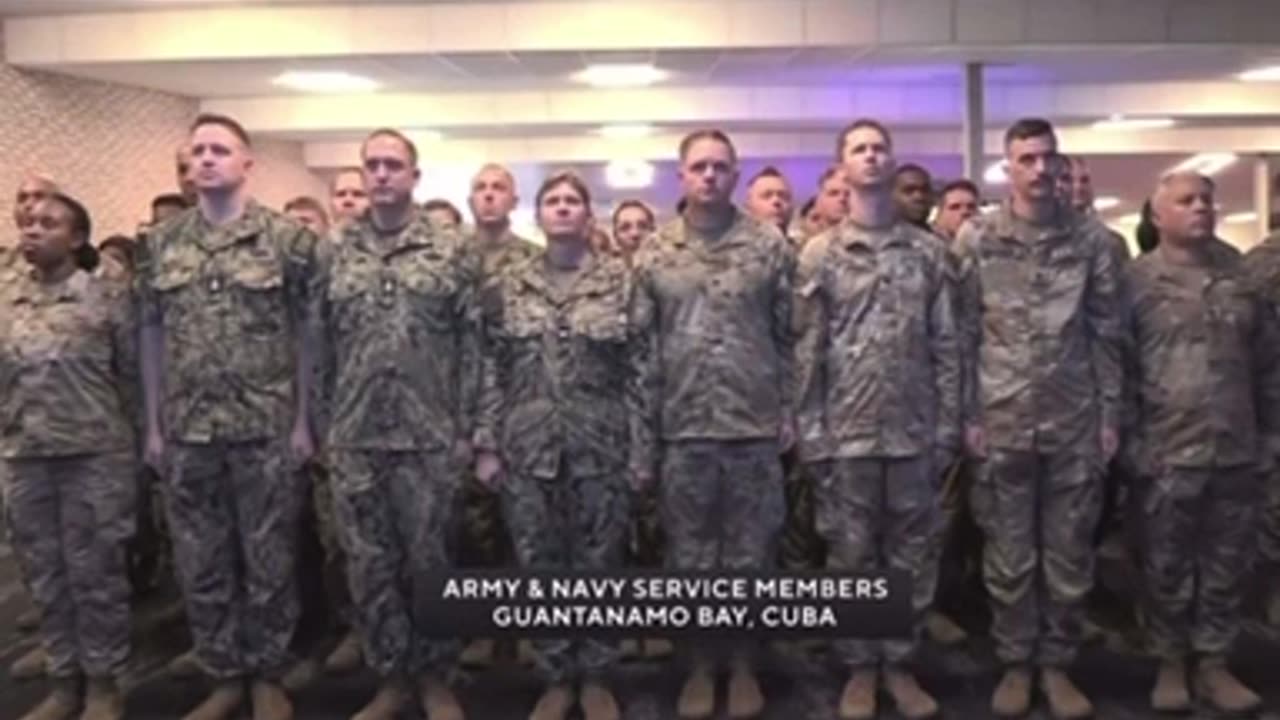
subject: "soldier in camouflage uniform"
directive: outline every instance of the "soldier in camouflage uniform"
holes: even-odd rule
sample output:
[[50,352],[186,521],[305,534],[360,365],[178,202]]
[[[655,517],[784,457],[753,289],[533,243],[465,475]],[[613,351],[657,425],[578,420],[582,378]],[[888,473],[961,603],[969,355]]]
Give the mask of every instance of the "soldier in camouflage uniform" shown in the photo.
[[[739,175],[736,150],[720,131],[698,131],[684,138],[680,150],[680,175],[686,202],[685,212],[644,244],[634,260],[635,286],[632,323],[642,338],[634,357],[647,397],[632,448],[632,473],[640,478],[660,477],[661,510],[666,531],[668,565],[680,569],[765,569],[773,564],[785,512],[779,455],[793,444],[790,314],[794,253],[778,229],[744,215],[729,201]],[[739,644],[732,653],[727,707],[732,717],[750,717],[762,711],[764,703],[747,645]],[[695,651],[692,670],[679,696],[677,711],[682,718],[704,718],[714,713],[715,692],[712,657]]]
[[480,263],[458,234],[436,227],[411,200],[419,175],[416,148],[400,132],[381,129],[368,136],[361,150],[370,202],[370,212],[346,225],[323,263],[318,315],[322,329],[323,419],[338,528],[348,560],[347,571],[364,646],[365,661],[382,679],[374,699],[355,717],[359,720],[392,720],[415,692],[426,715],[434,720],[462,720],[462,710],[444,678],[457,656],[456,644],[426,640],[417,630],[425,603],[415,590],[415,578],[448,566],[447,535],[472,430],[479,379],[478,330],[474,299]]
[[[913,579],[912,607],[921,619],[932,601],[937,569],[932,552],[940,519],[938,477],[959,453],[960,367],[947,248],[933,235],[897,217],[893,203],[894,163],[889,132],[874,120],[860,120],[842,134],[842,160],[851,186],[849,218],[808,241],[800,258],[796,281],[795,326],[799,448],[815,482],[816,525],[829,547],[828,567],[855,573],[891,569],[909,572]],[[866,720],[876,716],[876,695],[883,663],[883,685],[904,718],[915,720],[936,716],[939,707],[905,668],[915,649],[915,639],[880,643],[852,640],[836,642],[837,655],[852,670],[838,706],[840,718]]]
[[998,211],[965,224],[956,241],[961,289],[960,315],[966,344],[965,429],[968,451],[981,460],[971,495],[972,511],[985,536],[984,579],[991,600],[996,651],[1007,669],[991,700],[994,713],[1003,717],[1024,715],[1030,705],[1034,666],[1054,717],[1077,718],[1092,714],[1092,704],[1072,683],[1064,670],[1074,661],[1080,641],[1081,602],[1092,587],[1094,571],[1093,537],[1101,510],[1103,469],[1118,447],[1122,344],[1117,271],[1104,226],[1057,203],[1054,185],[1060,159],[1052,125],[1038,118],[1016,122],[1004,137],[1013,197]]
[[1240,597],[1253,554],[1257,513],[1280,443],[1280,336],[1273,311],[1262,294],[1251,287],[1242,254],[1214,236],[1215,216],[1213,182],[1196,173],[1176,173],[1162,179],[1152,199],[1153,219],[1162,239],[1156,250],[1134,261],[1128,275],[1133,297],[1130,325],[1136,348],[1136,381],[1128,396],[1135,402],[1136,431],[1130,444],[1137,466],[1148,479],[1141,499],[1148,628],[1153,649],[1162,660],[1152,696],[1153,707],[1159,712],[1185,712],[1191,710],[1186,661],[1192,652],[1198,657],[1195,692],[1220,712],[1238,715],[1256,710],[1261,700],[1230,673],[1224,659],[1240,629]]
[[281,215],[247,199],[244,182],[252,162],[247,135],[234,119],[202,114],[192,126],[191,152],[200,203],[155,231],[141,249],[137,279],[142,327],[141,351],[147,427],[143,456],[166,481],[166,501],[176,563],[199,664],[218,684],[210,697],[188,716],[189,720],[219,720],[237,712],[249,682],[255,717],[260,720],[292,718],[291,703],[278,683],[299,614],[295,569],[295,551],[304,485],[300,470],[314,452],[309,419],[311,364],[303,330],[316,273],[317,237]]
[[332,178],[329,187],[329,197],[330,215],[335,226],[340,226],[357,218],[364,214],[369,205],[368,196],[363,184],[363,173],[359,167],[345,167],[337,171]]
[[[124,546],[133,533],[136,496],[135,425],[137,406],[136,328],[128,286],[95,276],[77,266],[76,256],[89,246],[90,216],[78,202],[56,193],[26,211],[22,251],[31,267],[13,280],[0,305],[0,453],[4,467],[7,516],[13,544],[42,617],[41,634],[54,690],[25,720],[117,720],[123,717],[123,700],[116,682],[130,654],[129,588]],[[87,676],[87,694],[81,690]]]
[[[1266,619],[1270,625],[1280,626],[1280,474],[1274,473],[1265,485],[1266,491],[1263,503],[1262,517],[1258,524],[1259,532],[1256,583],[1263,600]],[[1245,265],[1255,289],[1268,301],[1274,312],[1280,315],[1280,233],[1274,233],[1246,253]]]
[[[623,564],[631,504],[626,476],[630,425],[639,395],[628,353],[633,337],[628,328],[629,273],[622,259],[592,252],[589,237],[591,210],[589,190],[577,176],[563,172],[547,179],[535,196],[539,222],[549,241],[545,252],[511,267],[485,294],[484,388],[477,434],[477,478],[496,483],[495,471],[503,465],[509,469],[501,481],[501,497],[518,565],[528,569],[616,569]],[[586,720],[618,720],[620,713],[604,678],[618,652],[602,641],[534,641],[535,658],[548,687],[530,716],[531,720],[563,720],[574,701],[573,682],[582,681],[580,700]]]

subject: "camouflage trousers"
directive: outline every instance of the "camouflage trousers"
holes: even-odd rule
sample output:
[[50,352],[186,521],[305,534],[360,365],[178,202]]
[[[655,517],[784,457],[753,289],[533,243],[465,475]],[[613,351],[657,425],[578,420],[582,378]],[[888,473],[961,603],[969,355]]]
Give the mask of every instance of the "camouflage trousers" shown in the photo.
[[659,500],[656,488],[650,487],[637,492],[632,492],[632,505],[631,532],[628,544],[627,564],[636,567],[662,567],[664,560],[666,542],[659,511]]
[[130,596],[125,545],[134,533],[137,496],[136,465],[132,452],[49,458],[6,460],[5,506],[13,544],[34,599],[42,614],[40,630],[47,657],[47,674],[58,679],[84,675],[101,679],[120,675],[130,655]]
[[[540,478],[514,470],[502,481],[501,500],[519,567],[529,569],[616,569],[622,567],[629,527],[630,493],[623,470],[581,472],[572,452],[561,456],[556,478]],[[617,646],[593,639],[579,640],[539,639],[532,642],[539,673],[550,683],[600,678],[619,658]]]
[[486,488],[469,473],[461,485],[461,506],[462,516],[457,525],[458,565],[466,567],[501,567],[509,554],[509,541],[498,495]]
[[1093,539],[1101,512],[1103,488],[1100,463],[1088,452],[1071,450],[1050,454],[992,448],[987,459],[980,463],[970,497],[974,517],[984,534],[983,577],[990,598],[993,617],[992,632],[998,658],[1008,664],[1033,664],[1060,668],[1074,661],[1082,636],[1083,600],[1093,586],[1095,562]]
[[792,452],[782,457],[786,517],[780,540],[779,565],[790,570],[820,568],[825,562],[826,549],[822,538],[815,528],[814,481],[807,466],[799,462]]
[[813,477],[816,527],[828,546],[827,568],[861,574],[889,569],[910,573],[912,580],[912,608],[916,622],[910,639],[883,641],[839,640],[833,646],[841,661],[851,667],[875,666],[881,661],[894,666],[909,661],[918,644],[923,616],[933,599],[937,570],[934,548],[941,523],[938,474],[929,457],[906,458],[843,458],[808,466]]
[[1263,495],[1263,479],[1253,467],[1229,468],[1167,468],[1148,485],[1143,496],[1144,572],[1147,591],[1147,616],[1152,650],[1162,658],[1182,658],[1190,652],[1213,655],[1226,654],[1239,632],[1241,623],[1241,594],[1254,554],[1259,503]]
[[247,676],[273,677],[284,671],[290,660],[289,646],[300,615],[296,578],[296,549],[305,485],[302,473],[291,468],[287,451],[277,442],[260,441],[201,445],[177,444],[171,448],[169,487],[166,498],[175,559],[198,662],[213,679],[229,679]]
[[327,609],[332,619],[344,627],[352,624],[354,611],[352,606],[346,572],[347,559],[341,542],[336,514],[331,474],[324,464],[316,464],[310,469],[312,485],[311,497],[316,529],[323,551],[323,564],[320,571],[327,600]]
[[329,458],[337,523],[347,560],[347,574],[367,665],[382,677],[417,677],[427,672],[442,673],[450,672],[459,652],[458,643],[429,640],[414,630],[422,624],[423,601],[417,583],[429,573],[450,566],[448,546],[461,471],[446,452],[410,452],[334,449]]
[[1272,473],[1265,481],[1264,516],[1259,524],[1260,528],[1259,556],[1266,566],[1266,571],[1273,573],[1280,573],[1280,473]]

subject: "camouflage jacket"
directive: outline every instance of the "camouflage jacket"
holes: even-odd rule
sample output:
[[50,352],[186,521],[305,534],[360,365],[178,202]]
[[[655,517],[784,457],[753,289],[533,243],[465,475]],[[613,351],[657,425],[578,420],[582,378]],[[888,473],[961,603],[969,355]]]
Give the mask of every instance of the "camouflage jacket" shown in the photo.
[[497,244],[491,247],[479,248],[476,236],[472,234],[471,241],[477,248],[481,256],[483,283],[487,283],[489,278],[496,278],[514,266],[541,253],[542,248],[528,239],[521,237],[508,230]]
[[0,317],[0,456],[7,458],[63,456],[134,449],[138,406],[137,339],[133,303],[126,285],[105,280],[78,270],[61,282],[47,285],[27,274],[15,276],[14,285],[4,292]]
[[558,287],[545,261],[544,252],[510,267],[497,284],[486,290],[484,303],[484,378],[477,446],[499,450],[507,464],[521,472],[544,478],[556,477],[561,457],[568,454],[581,460],[575,472],[617,474],[627,467],[631,424],[640,396],[629,355],[637,339],[629,324],[628,311],[631,285],[627,267],[620,259],[588,253],[582,268],[567,288]]
[[441,451],[471,437],[479,381],[477,285],[480,260],[458,233],[433,226],[421,211],[395,237],[379,234],[368,214],[345,227],[340,241],[326,248],[318,291],[323,401],[319,404],[329,446],[341,448],[405,451]]
[[1127,280],[1134,296],[1129,323],[1136,347],[1134,390],[1129,394],[1137,421],[1131,451],[1139,468],[1150,469],[1153,461],[1163,466],[1227,467],[1258,463],[1268,468],[1280,446],[1280,427],[1274,421],[1280,410],[1280,337],[1273,308],[1250,283],[1242,254],[1217,238],[1209,245],[1206,264],[1200,268],[1171,264],[1160,247],[1132,262]]
[[801,457],[806,461],[867,456],[908,457],[923,454],[953,456],[960,448],[961,367],[949,254],[934,235],[902,222],[884,231],[866,231],[847,220],[810,240],[800,258],[796,279],[795,321],[797,398]]
[[193,207],[154,230],[140,247],[135,281],[143,324],[163,327],[165,396],[162,409],[165,432],[170,439],[186,443],[231,442],[284,438],[294,420],[299,331],[315,287],[318,238],[281,214],[250,201],[242,217],[224,226],[214,227]]
[[953,249],[957,253],[960,311],[969,376],[965,382],[965,424],[982,424],[989,446],[1006,449],[1052,451],[1097,445],[1099,426],[1118,428],[1121,401],[1123,336],[1119,269],[1104,225],[1065,210],[1051,226],[1037,227],[1015,217],[1008,203],[993,214],[972,219],[961,228]]
[[635,289],[631,323],[644,337],[632,357],[645,394],[646,417],[637,426],[633,453],[641,469],[652,470],[656,461],[656,440],[726,440],[776,438],[781,422],[792,415],[792,338],[790,327],[795,256],[787,240],[774,228],[736,211],[730,227],[718,238],[703,237],[679,217],[642,244],[633,262]]

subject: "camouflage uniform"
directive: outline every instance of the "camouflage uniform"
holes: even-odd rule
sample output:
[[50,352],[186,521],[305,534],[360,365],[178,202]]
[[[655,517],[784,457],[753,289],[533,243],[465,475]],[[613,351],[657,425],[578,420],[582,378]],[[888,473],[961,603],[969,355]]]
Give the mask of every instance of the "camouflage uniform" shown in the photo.
[[1077,652],[1080,636],[1080,602],[1093,585],[1092,539],[1101,509],[1103,464],[1100,458],[1099,427],[1117,428],[1122,374],[1118,276],[1104,227],[1063,210],[1051,224],[1039,228],[1014,216],[1008,203],[996,213],[969,221],[957,237],[962,326],[969,368],[965,388],[965,424],[984,427],[987,449],[970,496],[974,517],[985,534],[984,579],[991,599],[997,655],[1006,663],[1057,667],[1069,664]]
[[248,675],[269,676],[280,673],[288,661],[288,648],[299,614],[295,568],[296,541],[304,491],[303,478],[286,446],[296,411],[297,350],[315,275],[317,238],[288,219],[251,201],[240,218],[222,227],[210,226],[196,207],[181,214],[150,235],[143,246],[136,278],[144,324],[163,328],[163,426],[168,454],[167,507],[175,558],[198,660],[212,677],[222,680]]
[[[518,564],[525,568],[616,569],[622,565],[629,521],[629,494],[626,476],[630,422],[640,394],[629,360],[629,348],[636,340],[627,323],[630,287],[627,265],[618,258],[588,254],[580,271],[566,287],[559,286],[541,253],[510,270],[485,296],[484,389],[477,445],[500,452],[508,471],[501,488],[502,503]],[[614,648],[599,641],[540,641],[533,643],[538,666],[550,683],[558,683],[602,674],[616,657]]]
[[77,271],[65,280],[47,286],[33,277],[15,276],[4,292],[0,322],[0,455],[3,459],[7,514],[12,540],[34,598],[42,613],[41,629],[50,677],[67,678],[82,675],[105,679],[121,674],[130,652],[129,587],[124,546],[133,534],[136,497],[134,448],[137,401],[136,327],[128,287]]
[[1274,422],[1280,403],[1280,340],[1274,314],[1263,297],[1249,286],[1242,254],[1216,238],[1209,243],[1206,264],[1195,268],[1168,263],[1160,248],[1134,261],[1127,276],[1134,295],[1130,326],[1137,348],[1136,379],[1131,394],[1137,426],[1131,447],[1135,465],[1151,480],[1142,499],[1149,630],[1155,653],[1164,658],[1182,658],[1189,654],[1225,655],[1239,631],[1241,583],[1251,564],[1255,542],[1257,509],[1263,498],[1263,479],[1273,466],[1280,428]]
[[[1275,233],[1248,252],[1245,257],[1245,268],[1249,275],[1251,283],[1276,312],[1280,312],[1280,233]],[[1263,503],[1263,517],[1259,524],[1260,534],[1258,546],[1261,572],[1273,578],[1280,574],[1280,474],[1273,473],[1265,485],[1265,497]],[[1276,588],[1274,592],[1280,593],[1280,581],[1272,580]]]
[[773,564],[785,511],[777,432],[791,412],[791,287],[795,259],[786,239],[775,229],[736,210],[730,225],[719,237],[705,236],[678,217],[640,247],[634,262],[635,290],[631,322],[641,336],[633,357],[645,395],[642,413],[633,424],[631,467],[660,477],[661,513],[667,536],[667,565],[681,569],[761,569]]
[[[940,518],[938,478],[959,451],[960,362],[947,248],[930,234],[901,221],[886,230],[866,230],[846,221],[810,240],[801,256],[796,281],[796,374],[801,460],[822,465],[814,472],[817,527],[829,546],[828,567],[856,573],[892,568],[912,573],[913,609],[920,618],[932,602],[937,572],[934,553]],[[854,640],[837,642],[837,652],[849,666],[871,666],[880,660],[899,665],[913,654],[914,639],[882,644]]]
[[476,316],[474,298],[479,262],[459,235],[434,227],[419,210],[405,229],[391,238],[378,233],[368,215],[348,224],[322,264],[322,287],[317,293],[323,336],[324,399],[322,405],[337,523],[348,562],[347,572],[368,665],[385,679],[445,669],[457,653],[453,643],[429,642],[414,630],[423,607],[413,581],[448,565],[447,541],[461,469],[452,452],[456,443],[470,438],[479,379]]

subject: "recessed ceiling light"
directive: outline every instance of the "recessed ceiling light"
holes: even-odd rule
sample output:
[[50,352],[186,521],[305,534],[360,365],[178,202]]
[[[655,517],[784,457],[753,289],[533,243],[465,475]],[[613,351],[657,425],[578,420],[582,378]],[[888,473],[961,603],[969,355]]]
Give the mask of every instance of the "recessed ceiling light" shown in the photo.
[[1096,211],[1104,211],[1113,209],[1119,206],[1121,202],[1119,198],[1111,196],[1099,197],[1094,199],[1093,206]]
[[1130,131],[1167,128],[1172,126],[1176,123],[1172,118],[1162,117],[1127,118],[1122,115],[1113,115],[1108,118],[1094,122],[1091,127],[1096,130],[1111,131]]
[[654,130],[653,126],[648,124],[622,124],[618,125],[609,125],[601,127],[598,132],[603,137],[611,139],[634,139],[644,137],[652,134]]
[[651,163],[640,160],[621,160],[610,162],[605,169],[606,182],[613,189],[635,189],[649,187],[653,182],[655,171],[654,167]]
[[1236,77],[1243,82],[1273,82],[1280,81],[1280,65],[1274,65],[1250,69],[1241,73]]
[[1001,160],[992,164],[985,170],[983,178],[985,183],[990,184],[1004,184],[1008,182],[1007,165],[1007,161]]
[[1253,211],[1248,211],[1244,212],[1240,212],[1227,215],[1222,219],[1223,223],[1228,224],[1242,224],[1253,223],[1257,221],[1258,217],[1257,213]]
[[1191,157],[1172,168],[1172,172],[1194,171],[1206,176],[1213,176],[1235,163],[1238,158],[1234,153],[1203,153]]
[[639,64],[624,63],[620,64],[596,64],[574,74],[572,79],[597,87],[606,87],[610,88],[647,86],[665,79],[669,75],[651,64]]
[[341,71],[286,71],[272,80],[275,85],[308,92],[369,92],[377,89],[381,85],[373,79]]

